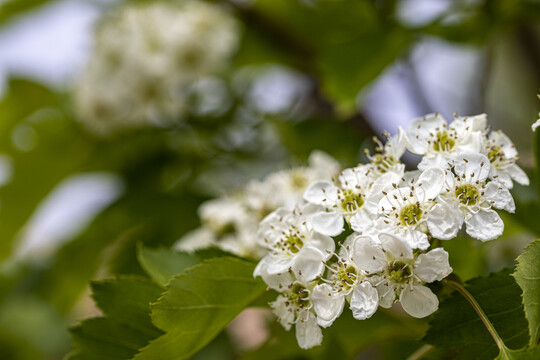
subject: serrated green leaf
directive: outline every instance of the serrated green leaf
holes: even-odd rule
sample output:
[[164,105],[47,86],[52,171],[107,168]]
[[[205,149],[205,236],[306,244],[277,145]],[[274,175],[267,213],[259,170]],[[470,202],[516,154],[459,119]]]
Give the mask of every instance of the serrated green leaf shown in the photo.
[[[456,292],[441,303],[439,309],[430,322],[430,327],[423,340],[424,341],[437,347],[448,348],[454,348],[459,351],[457,359],[467,359],[490,360],[496,357],[499,352],[496,344],[473,308],[460,293]],[[504,270],[485,277],[476,278],[466,283],[466,288],[476,299],[504,342],[509,348],[518,349],[526,345],[528,340],[528,332],[521,299],[521,290],[512,277],[509,270]]]
[[540,240],[537,239],[527,246],[524,253],[517,258],[516,272],[512,275],[523,291],[523,303],[525,310],[526,317],[529,323],[530,345],[535,346],[540,343]]
[[138,248],[138,259],[140,264],[150,277],[159,284],[165,286],[173,276],[179,274],[188,268],[200,263],[199,259],[193,255],[186,253],[179,252],[168,249],[152,249],[140,246]]
[[505,349],[503,353],[502,351],[499,355],[495,360],[529,360],[540,359],[540,347],[535,347],[533,348],[526,348],[519,350],[515,350]]
[[188,358],[209,342],[242,310],[265,290],[265,284],[259,279],[252,278],[255,264],[235,258],[226,257],[210,259],[173,278],[168,284],[165,292],[158,302],[152,305],[152,320],[155,325],[167,333],[152,342],[133,358],[139,360],[157,360],[165,359],[176,360]]
[[93,296],[97,304],[102,310],[105,317],[87,319],[77,326],[71,329],[73,342],[75,349],[74,353],[70,355],[69,360],[127,360],[134,356],[140,348],[144,347],[150,340],[160,336],[163,333],[150,322],[150,303],[158,298],[163,289],[149,279],[140,277],[120,277],[115,279],[101,281],[92,283]]

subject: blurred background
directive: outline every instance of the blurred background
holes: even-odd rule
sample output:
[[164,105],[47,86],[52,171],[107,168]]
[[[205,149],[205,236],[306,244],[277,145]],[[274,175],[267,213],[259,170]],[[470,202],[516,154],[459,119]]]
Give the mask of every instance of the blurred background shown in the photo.
[[[362,148],[373,148],[372,137],[386,131],[393,133],[416,117],[436,111],[447,117],[487,113],[490,124],[510,136],[520,153],[520,165],[533,178],[534,167],[532,123],[538,118],[540,81],[540,1],[528,0],[228,0],[206,1],[34,0],[0,0],[0,359],[62,359],[72,348],[67,328],[82,319],[100,314],[89,296],[89,281],[121,274],[143,274],[136,257],[137,243],[152,247],[170,247],[185,234],[200,225],[197,209],[202,202],[240,189],[253,179],[262,179],[272,172],[306,164],[311,151],[319,148],[348,167],[366,159]],[[518,206],[518,216],[505,215],[506,229],[502,239],[485,245],[464,238],[449,246],[454,269],[465,279],[510,266],[525,244],[540,235],[536,186],[516,186],[513,191]],[[240,356],[227,339],[237,336],[234,329],[213,343],[217,351],[201,358],[227,359]],[[415,157],[406,158],[414,166]]]

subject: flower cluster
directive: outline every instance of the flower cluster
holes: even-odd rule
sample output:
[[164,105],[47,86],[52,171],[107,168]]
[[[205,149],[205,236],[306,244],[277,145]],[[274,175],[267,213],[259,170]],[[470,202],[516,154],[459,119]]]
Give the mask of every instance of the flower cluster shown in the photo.
[[[307,349],[322,342],[321,327],[328,327],[340,316],[347,302],[355,319],[363,320],[372,316],[379,307],[389,308],[398,301],[406,313],[418,318],[426,317],[438,309],[438,298],[427,284],[442,280],[452,272],[448,254],[440,245],[440,240],[453,240],[462,228],[472,237],[484,241],[495,239],[503,233],[504,223],[495,209],[514,212],[515,206],[510,191],[514,182],[527,186],[529,179],[516,163],[518,155],[514,146],[504,133],[487,128],[487,116],[457,117],[449,124],[440,114],[430,114],[412,121],[406,130],[400,128],[397,135],[380,144],[375,155],[368,154],[369,163],[343,170],[335,180],[321,178],[310,185],[296,206],[279,208],[261,220],[257,233],[257,241],[267,251],[253,272],[281,295],[271,305],[281,324],[288,330],[294,323],[299,346]],[[417,170],[407,172],[400,159],[407,150],[422,157]]]
[[261,181],[254,180],[248,183],[242,190],[223,197],[207,201],[200,206],[199,211],[202,226],[188,233],[179,240],[175,246],[177,250],[192,251],[207,247],[214,246],[238,255],[261,258],[265,251],[254,239],[260,221],[278,208],[285,209],[292,209],[300,201],[307,187],[317,179],[330,179],[338,174],[341,168],[337,161],[322,151],[313,151],[308,160],[308,166],[289,169],[270,174]]
[[124,7],[115,15],[111,16],[101,23],[96,32],[94,53],[85,72],[78,83],[75,94],[77,109],[85,125],[96,134],[107,135],[123,129],[152,125],[165,125],[182,119],[188,110],[189,99],[207,95],[212,96],[207,90],[209,79],[226,65],[227,61],[235,50],[239,41],[239,26],[234,18],[218,6],[198,1],[187,1],[176,5],[159,3]]

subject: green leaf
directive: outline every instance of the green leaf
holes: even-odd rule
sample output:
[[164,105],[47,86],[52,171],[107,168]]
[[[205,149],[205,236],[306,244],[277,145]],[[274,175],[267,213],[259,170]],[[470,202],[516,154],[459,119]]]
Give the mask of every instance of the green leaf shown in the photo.
[[[490,360],[496,357],[499,352],[496,344],[473,308],[460,293],[456,292],[441,303],[440,307],[430,322],[430,327],[423,340],[428,343],[440,348],[453,348],[459,351],[457,359],[465,359]],[[504,270],[485,277],[476,278],[466,283],[466,288],[476,299],[506,345],[511,348],[518,349],[526,345],[528,340],[527,326],[521,301],[521,290],[514,280],[509,274],[510,270]]]
[[523,291],[523,303],[525,310],[526,317],[529,323],[530,341],[530,346],[537,346],[540,342],[540,240],[537,239],[527,246],[524,253],[517,258],[516,272],[512,275]]
[[140,246],[138,248],[138,258],[139,262],[148,275],[159,284],[165,286],[173,276],[181,273],[186,269],[200,263],[199,259],[193,255],[162,248],[163,249],[152,249]]
[[533,348],[527,348],[519,350],[515,350],[505,349],[503,353],[502,351],[499,355],[495,360],[531,360],[540,358],[540,347],[535,347]]
[[150,322],[150,303],[158,298],[163,289],[148,279],[140,277],[120,277],[115,279],[96,282],[92,283],[93,296],[97,304],[102,310],[105,317],[87,319],[78,326],[71,329],[73,342],[75,349],[74,353],[70,355],[69,360],[87,360],[92,359],[115,360],[127,360],[133,357],[139,349],[147,345],[150,340],[160,336],[163,333]]
[[253,263],[234,258],[215,258],[206,261],[173,278],[168,284],[165,292],[158,302],[152,305],[152,320],[155,325],[167,333],[152,342],[133,358],[138,360],[163,359],[177,360],[182,359],[187,359],[209,342],[239,313],[265,290],[265,284],[259,279],[254,279],[252,274],[255,266]]
[[50,0],[6,0],[0,7],[0,24],[10,19],[14,16],[19,15],[34,8],[41,6],[52,1]]

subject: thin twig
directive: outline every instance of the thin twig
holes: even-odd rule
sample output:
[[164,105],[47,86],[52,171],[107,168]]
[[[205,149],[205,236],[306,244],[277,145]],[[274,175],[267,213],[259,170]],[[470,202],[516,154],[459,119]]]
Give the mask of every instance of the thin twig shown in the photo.
[[405,360],[417,360],[421,359],[427,354],[433,350],[435,348],[431,345],[427,344],[425,344],[418,349]]

